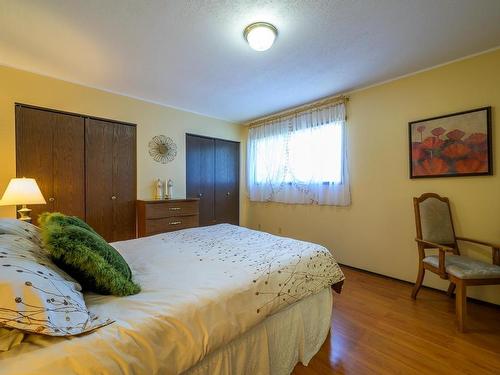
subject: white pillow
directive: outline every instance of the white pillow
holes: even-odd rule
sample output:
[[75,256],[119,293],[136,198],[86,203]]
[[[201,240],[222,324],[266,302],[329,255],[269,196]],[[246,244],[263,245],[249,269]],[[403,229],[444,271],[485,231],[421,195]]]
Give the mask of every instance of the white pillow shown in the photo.
[[101,319],[88,311],[81,290],[81,286],[63,271],[56,267],[43,250],[33,242],[20,236],[4,234],[0,236],[0,326],[19,329],[25,331],[53,336],[64,336],[75,335],[92,330],[111,323],[111,319]]
[[33,242],[37,245],[42,246],[42,242],[40,228],[30,223],[16,219],[10,218],[0,218],[0,234],[8,234],[17,235],[28,239]]

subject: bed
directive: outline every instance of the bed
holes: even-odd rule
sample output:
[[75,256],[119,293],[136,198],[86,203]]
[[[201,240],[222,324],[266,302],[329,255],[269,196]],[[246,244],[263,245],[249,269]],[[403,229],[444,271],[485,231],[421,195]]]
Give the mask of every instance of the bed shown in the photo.
[[344,279],[342,272],[328,250],[312,243],[294,240],[227,224],[182,230],[139,239],[113,243],[129,264],[142,289],[140,294],[123,298],[90,294],[85,297],[88,308],[94,313],[112,318],[115,322],[93,332],[70,338],[51,337],[4,330],[0,331],[0,374],[234,374],[289,374],[298,361],[307,364],[323,343],[330,329],[332,306],[332,284],[338,290]]

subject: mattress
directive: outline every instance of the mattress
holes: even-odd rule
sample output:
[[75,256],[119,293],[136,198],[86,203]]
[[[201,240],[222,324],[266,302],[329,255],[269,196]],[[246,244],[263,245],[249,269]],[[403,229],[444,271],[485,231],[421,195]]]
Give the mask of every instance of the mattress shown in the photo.
[[115,319],[115,323],[82,336],[67,338],[59,338],[29,335],[17,340],[10,350],[0,353],[0,374],[95,374],[99,373],[120,374],[178,374],[193,368],[207,357],[257,326],[265,320],[299,301],[343,280],[344,276],[329,251],[319,245],[285,238],[226,224],[208,227],[188,229],[135,240],[119,242],[113,244],[129,263],[137,281],[143,286],[140,294],[123,298],[90,294],[86,296],[87,305],[92,312]]

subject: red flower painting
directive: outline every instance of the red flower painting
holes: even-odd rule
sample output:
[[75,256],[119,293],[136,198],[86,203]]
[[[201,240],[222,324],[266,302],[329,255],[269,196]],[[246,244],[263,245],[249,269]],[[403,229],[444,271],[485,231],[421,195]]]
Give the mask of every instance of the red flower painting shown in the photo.
[[448,172],[449,168],[447,164],[443,159],[436,157],[430,159],[426,159],[421,163],[417,165],[415,169],[419,175],[437,175],[442,174]]
[[472,144],[474,145],[485,144],[487,140],[486,135],[482,133],[473,133],[464,141],[467,143]]
[[440,136],[446,132],[446,129],[445,129],[441,127],[436,127],[438,128],[434,128],[431,132],[433,135],[439,139]]
[[441,148],[444,142],[436,137],[427,137],[421,144],[421,148],[429,150],[437,150]]
[[477,172],[486,171],[487,167],[486,163],[481,161],[477,159],[461,159],[463,160],[458,160],[455,165],[456,170],[460,173]]
[[421,146],[417,144],[412,146],[412,160],[421,160],[425,158],[426,154],[422,147]]
[[454,141],[459,141],[465,134],[466,133],[458,129],[455,129],[455,130],[448,132],[446,135],[448,138]]
[[491,174],[491,152],[490,148],[491,108],[487,107],[479,109],[410,123],[410,139],[411,177],[425,177]]
[[451,159],[459,159],[467,156],[472,151],[469,147],[464,144],[460,143],[451,143],[450,145],[446,146],[443,150],[442,154],[448,158]]

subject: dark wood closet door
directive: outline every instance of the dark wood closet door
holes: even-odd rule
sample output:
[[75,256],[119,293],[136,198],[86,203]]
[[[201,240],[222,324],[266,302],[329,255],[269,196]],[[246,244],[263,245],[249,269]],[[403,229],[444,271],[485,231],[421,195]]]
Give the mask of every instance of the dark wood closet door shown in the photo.
[[186,137],[186,194],[187,198],[199,198],[199,225],[203,226],[215,224],[215,208],[214,195],[215,191],[214,186],[215,150],[214,148],[215,144],[214,139],[210,138],[197,136],[188,134]]
[[16,162],[17,176],[35,178],[47,202],[47,205],[31,205],[33,222],[36,223],[39,214],[46,211],[58,211],[68,215],[73,215],[85,219],[85,199],[84,182],[85,178],[84,161],[84,122],[83,117],[46,110],[16,105]]
[[216,139],[215,142],[215,214],[217,223],[227,223],[239,225],[239,143],[235,142]]
[[53,171],[54,175],[53,182],[53,210],[67,215],[76,216],[84,220],[86,216],[85,207],[85,133],[84,118],[76,116],[66,115],[60,114],[58,120],[54,123],[53,150]]
[[16,105],[16,171],[17,177],[22,177],[35,178],[48,205],[31,205],[28,207],[32,209],[31,217],[36,225],[38,215],[45,211],[53,211],[53,203],[48,199],[53,196],[53,174],[52,151],[52,125],[56,120],[56,114],[51,112],[41,111]]
[[93,119],[86,119],[85,127],[86,165],[86,221],[92,227],[104,238],[108,241],[113,241],[113,156],[114,124],[104,121]]
[[112,171],[113,177],[113,195],[116,199],[112,199],[113,209],[113,241],[118,241],[130,239],[136,237],[136,213],[135,209],[136,193],[136,127],[118,124],[114,124],[113,145],[113,167]]

